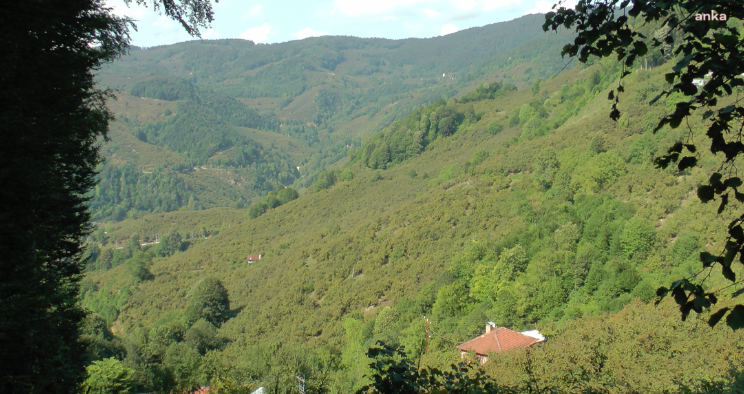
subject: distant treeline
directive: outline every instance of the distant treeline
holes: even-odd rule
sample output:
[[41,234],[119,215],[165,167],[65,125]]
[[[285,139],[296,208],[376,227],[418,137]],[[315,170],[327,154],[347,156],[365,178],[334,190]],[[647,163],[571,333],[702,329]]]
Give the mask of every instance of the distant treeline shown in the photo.
[[116,221],[124,220],[130,211],[153,213],[165,212],[177,210],[183,206],[188,205],[189,198],[193,193],[176,171],[163,166],[156,168],[150,173],[143,173],[130,163],[120,167],[109,165],[104,165],[99,174],[99,180],[89,202],[90,209],[92,213],[92,221],[110,218]]
[[249,211],[249,218],[255,218],[263,214],[269,210],[285,204],[290,201],[297,199],[299,197],[299,193],[294,189],[290,187],[282,188],[276,191],[269,192],[267,196],[262,199],[258,202],[252,205]]

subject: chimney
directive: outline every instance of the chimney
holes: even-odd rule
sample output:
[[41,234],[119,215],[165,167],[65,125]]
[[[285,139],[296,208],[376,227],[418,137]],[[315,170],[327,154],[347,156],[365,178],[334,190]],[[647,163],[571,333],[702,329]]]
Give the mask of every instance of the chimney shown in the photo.
[[489,321],[486,325],[485,333],[487,334],[491,332],[495,329],[495,323]]

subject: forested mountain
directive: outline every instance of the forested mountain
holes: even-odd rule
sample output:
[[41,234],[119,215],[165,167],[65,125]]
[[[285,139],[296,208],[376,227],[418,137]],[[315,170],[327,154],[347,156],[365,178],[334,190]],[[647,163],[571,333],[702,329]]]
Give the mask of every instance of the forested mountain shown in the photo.
[[[94,313],[87,331],[91,360],[114,356],[133,371],[139,389],[170,392],[206,385],[235,392],[250,392],[261,385],[273,392],[293,392],[297,374],[304,376],[308,392],[352,393],[370,381],[366,350],[378,340],[402,346],[416,364],[444,368],[460,359],[456,345],[482,333],[487,321],[517,330],[538,329],[548,338],[545,344],[492,358],[482,370],[506,392],[595,392],[624,393],[741,392],[743,334],[723,327],[708,328],[705,313],[681,321],[673,302],[654,306],[655,288],[699,270],[698,252],[719,250],[730,213],[700,203],[694,192],[721,160],[702,152],[696,168],[658,170],[652,162],[687,134],[667,128],[651,133],[660,116],[674,109],[675,97],[650,104],[652,93],[665,86],[663,59],[650,52],[650,67],[627,76],[620,121],[608,120],[607,92],[622,70],[613,60],[567,69],[557,55],[566,37],[541,34],[538,15],[435,39],[398,41],[327,37],[267,46],[229,39],[138,50],[100,75],[102,81],[123,91],[114,108],[122,115],[106,149],[109,160],[92,204],[105,218],[123,219],[129,206],[130,219],[100,225],[90,239],[91,258],[81,302]],[[705,284],[716,289],[728,283],[714,274]],[[720,292],[722,305],[735,289]]]
[[[368,133],[376,131],[420,107],[461,95],[478,85],[481,78],[522,88],[537,78],[547,78],[565,66],[559,54],[545,52],[545,37],[539,32],[540,16],[531,15],[507,23],[496,24],[431,39],[386,40],[349,37],[323,37],[270,45],[257,45],[245,40],[196,41],[155,48],[134,48],[130,54],[98,73],[99,83],[119,90],[119,99],[112,107],[120,119],[113,131],[113,143],[106,144],[105,155],[110,159],[101,173],[101,181],[91,204],[95,220],[118,220],[138,217],[145,213],[220,206],[244,206],[265,196],[268,192],[287,185],[299,190],[311,185],[321,172],[348,156],[350,149],[359,147]],[[554,47],[568,36],[562,33],[547,40]],[[531,60],[539,60],[541,67],[529,67]]]

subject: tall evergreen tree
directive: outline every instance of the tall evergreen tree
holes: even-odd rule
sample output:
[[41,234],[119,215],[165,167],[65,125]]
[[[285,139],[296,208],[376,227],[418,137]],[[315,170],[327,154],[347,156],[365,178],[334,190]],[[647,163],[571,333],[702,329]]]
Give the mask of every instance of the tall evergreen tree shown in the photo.
[[[85,352],[79,340],[81,322],[85,314],[76,301],[82,266],[83,238],[89,231],[86,196],[94,184],[95,169],[101,160],[97,142],[105,137],[111,116],[104,103],[111,93],[95,86],[94,71],[126,50],[130,21],[113,15],[101,0],[30,0],[6,3],[0,16],[0,98],[0,126],[2,133],[0,148],[0,201],[4,202],[0,214],[0,364],[0,393],[67,393],[76,391],[84,373]],[[212,12],[208,0],[156,0],[152,5],[159,6],[171,17],[179,21],[192,33],[211,20]]]
[[106,92],[95,88],[92,71],[122,52],[127,42],[127,22],[111,14],[96,0],[26,1],[7,4],[2,15],[0,75],[0,121],[3,139],[0,149],[0,198],[5,203],[0,215],[0,256],[0,388],[0,392],[69,392],[75,389],[83,371],[83,351],[78,340],[80,323],[85,315],[77,303],[78,284],[82,266],[82,240],[89,228],[84,196],[94,185],[94,169],[100,160],[96,140],[105,135],[111,116],[105,107]]

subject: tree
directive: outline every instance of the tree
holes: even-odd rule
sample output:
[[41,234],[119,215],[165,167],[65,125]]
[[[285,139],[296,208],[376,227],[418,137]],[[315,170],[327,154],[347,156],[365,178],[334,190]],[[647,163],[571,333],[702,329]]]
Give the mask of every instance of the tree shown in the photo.
[[[2,72],[0,79],[0,122],[3,138],[0,149],[0,198],[6,208],[0,211],[0,256],[0,393],[65,393],[75,391],[83,379],[85,356],[83,344],[79,340],[81,322],[86,315],[77,303],[78,286],[83,266],[83,239],[89,232],[89,216],[86,205],[87,195],[94,185],[95,168],[101,162],[97,142],[106,136],[108,123],[114,118],[104,105],[111,92],[95,87],[94,71],[124,52],[128,43],[128,31],[131,21],[114,16],[101,0],[78,0],[62,1],[39,0],[13,2],[4,5],[0,20],[0,68]],[[192,34],[211,20],[212,14],[209,0],[188,0],[178,1],[155,0],[150,3],[180,21]]]
[[[78,283],[82,266],[82,239],[89,229],[84,196],[93,185],[94,169],[100,160],[94,143],[97,138],[104,135],[111,116],[104,108],[105,93],[95,88],[91,70],[112,59],[125,48],[126,21],[114,17],[97,2],[87,1],[55,2],[54,1],[9,3],[3,11],[0,49],[4,54],[0,60],[4,75],[0,79],[0,96],[5,104],[0,110],[3,139],[0,149],[0,198],[8,205],[0,213],[3,225],[0,231],[0,328],[0,392],[65,392],[74,389],[82,376],[84,360],[78,332],[84,313],[77,304]],[[89,47],[100,42],[99,50]]]
[[534,159],[533,164],[534,179],[545,189],[549,189],[552,185],[555,175],[560,168],[560,164],[558,160],[557,154],[551,146],[542,150]]
[[125,4],[129,5],[135,3],[139,5],[150,6],[150,4],[157,13],[161,10],[170,18],[179,22],[188,33],[193,36],[201,37],[199,28],[208,28],[213,20],[213,13],[211,0],[124,0]]
[[194,322],[199,319],[203,319],[212,324],[218,326],[229,318],[230,304],[228,293],[220,280],[214,277],[208,277],[201,281],[192,292],[191,296],[191,300],[186,312],[187,320]]
[[[610,91],[608,98],[613,101],[610,117],[614,120],[620,119],[619,98],[623,91],[622,78],[632,73],[626,67],[630,68],[638,58],[647,55],[650,46],[659,49],[663,58],[672,47],[675,64],[665,78],[670,87],[659,93],[650,103],[675,95],[682,95],[683,99],[675,103],[674,110],[662,117],[654,129],[654,133],[666,126],[677,128],[684,123],[688,129],[687,141],[677,143],[669,149],[666,155],[655,159],[655,165],[665,169],[674,161],[680,171],[696,166],[699,155],[693,136],[699,134],[685,120],[695,113],[701,114],[707,128],[705,135],[711,142],[709,150],[713,154],[723,154],[724,165],[712,174],[707,184],[698,187],[698,196],[703,203],[719,198],[718,214],[728,205],[730,195],[740,202],[744,202],[744,194],[737,190],[744,183],[736,174],[735,161],[744,154],[741,125],[744,120],[744,107],[732,97],[735,89],[738,93],[744,86],[744,80],[739,77],[744,71],[744,53],[742,32],[728,20],[741,20],[744,16],[744,8],[739,2],[700,0],[643,1],[637,0],[580,0],[574,9],[555,6],[556,11],[547,13],[543,29],[555,31],[562,27],[576,29],[576,39],[563,47],[562,55],[577,56],[579,61],[586,62],[592,57],[604,57],[615,56],[623,65],[621,80],[616,88]],[[744,214],[730,223],[724,249],[716,255],[705,252],[699,253],[703,269],[699,274],[676,281],[669,288],[663,287],[656,291],[661,298],[671,294],[679,306],[683,320],[693,311],[699,313],[717,303],[715,292],[707,292],[698,278],[706,278],[715,267],[719,266],[724,277],[738,285],[732,266],[736,257],[744,264]],[[727,314],[727,324],[734,329],[744,328],[744,304],[730,308],[721,308],[710,316],[709,325],[714,326]],[[703,79],[707,74],[709,78],[701,89],[692,84],[693,79]],[[651,27],[658,27],[650,40],[642,33]],[[716,16],[701,20],[701,15],[712,16],[713,12]]]
[[379,313],[375,321],[374,330],[374,334],[389,334],[394,327],[397,323],[400,317],[398,311],[394,308],[387,306]]
[[83,383],[83,392],[87,394],[127,394],[133,391],[134,386],[134,382],[133,378],[134,372],[133,370],[125,367],[117,360],[113,358],[108,358],[100,361],[95,361],[87,368],[88,377]]
[[113,357],[121,357],[125,353],[122,344],[118,339],[114,337],[105,320],[101,317],[93,313],[86,316],[81,335],[81,340],[86,345],[88,356],[90,361]]
[[513,391],[496,386],[490,378],[486,377],[483,371],[474,371],[476,367],[472,364],[461,363],[450,366],[451,371],[441,371],[435,368],[419,368],[408,358],[404,348],[387,345],[379,340],[376,345],[368,350],[367,356],[373,360],[369,365],[373,373],[371,377],[373,382],[357,390],[356,394],[398,393],[403,394],[430,393],[507,393]]
[[179,250],[181,243],[181,235],[177,232],[175,228],[172,228],[161,240],[156,250],[157,255],[161,257],[166,257],[170,256],[174,254]]

